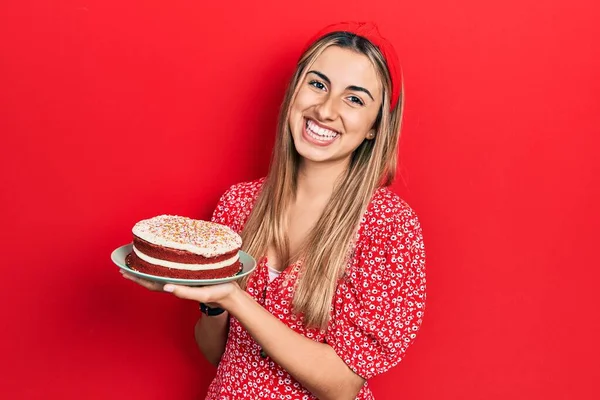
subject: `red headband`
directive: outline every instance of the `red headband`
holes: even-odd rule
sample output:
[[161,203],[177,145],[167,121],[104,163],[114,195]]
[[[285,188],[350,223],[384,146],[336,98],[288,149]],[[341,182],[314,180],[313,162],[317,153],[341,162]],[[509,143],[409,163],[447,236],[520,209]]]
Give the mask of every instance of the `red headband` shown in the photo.
[[364,22],[344,22],[331,25],[324,28],[315,35],[309,42],[304,51],[305,51],[317,40],[326,35],[335,32],[348,32],[364,38],[368,40],[380,50],[387,64],[387,67],[390,75],[392,88],[391,93],[391,103],[390,108],[393,110],[399,99],[402,83],[402,76],[398,58],[394,48],[389,41],[382,37],[374,23]]

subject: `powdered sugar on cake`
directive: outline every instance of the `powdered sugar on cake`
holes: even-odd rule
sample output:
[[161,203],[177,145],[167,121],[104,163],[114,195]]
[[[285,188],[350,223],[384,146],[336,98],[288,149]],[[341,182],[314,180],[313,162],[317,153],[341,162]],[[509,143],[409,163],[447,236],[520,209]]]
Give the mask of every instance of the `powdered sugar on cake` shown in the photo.
[[240,248],[242,243],[241,237],[235,232],[226,226],[207,221],[196,220],[185,217],[170,215],[161,215],[152,218],[140,221],[133,226],[132,233],[144,241],[161,246],[185,251],[205,257],[212,257],[230,252]]

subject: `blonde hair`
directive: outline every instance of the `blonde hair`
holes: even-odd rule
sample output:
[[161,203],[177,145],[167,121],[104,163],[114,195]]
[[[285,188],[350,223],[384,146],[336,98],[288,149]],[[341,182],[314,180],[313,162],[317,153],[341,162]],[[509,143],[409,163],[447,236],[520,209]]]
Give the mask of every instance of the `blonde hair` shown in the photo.
[[[293,300],[293,312],[303,315],[305,325],[326,328],[329,320],[331,306],[338,281],[344,274],[350,258],[353,244],[360,222],[376,189],[391,184],[395,176],[397,152],[402,113],[403,91],[396,107],[390,111],[391,81],[384,57],[372,43],[363,38],[350,33],[334,32],[316,41],[302,56],[286,92],[280,112],[275,145],[273,150],[269,172],[242,232],[244,250],[255,257],[263,257],[269,246],[273,247],[279,261],[286,266],[301,259],[301,269]],[[286,233],[287,229],[286,210],[295,195],[300,157],[295,148],[289,126],[289,117],[292,104],[309,68],[323,51],[332,45],[350,49],[367,56],[373,64],[383,85],[383,102],[375,124],[375,139],[364,140],[354,152],[347,172],[341,176],[325,209],[306,239],[299,254],[291,256]],[[245,287],[247,281],[242,281],[240,286]]]

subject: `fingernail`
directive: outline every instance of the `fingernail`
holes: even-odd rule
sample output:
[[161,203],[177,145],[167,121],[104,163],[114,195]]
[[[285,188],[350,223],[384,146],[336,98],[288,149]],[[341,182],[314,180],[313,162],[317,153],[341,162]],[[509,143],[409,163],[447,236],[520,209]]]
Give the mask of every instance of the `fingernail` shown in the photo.
[[167,284],[167,286],[166,284],[163,288],[163,290],[166,292],[172,293],[175,289],[176,288],[172,285]]

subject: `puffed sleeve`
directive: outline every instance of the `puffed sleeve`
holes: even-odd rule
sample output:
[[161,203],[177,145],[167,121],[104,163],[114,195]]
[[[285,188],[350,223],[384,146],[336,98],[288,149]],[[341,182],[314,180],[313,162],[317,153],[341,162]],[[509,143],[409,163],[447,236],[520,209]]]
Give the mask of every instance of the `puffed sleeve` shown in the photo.
[[421,228],[417,216],[407,204],[403,202],[403,206],[372,224],[376,227],[369,234],[362,247],[358,246],[355,256],[346,276],[340,281],[334,297],[332,315],[326,332],[326,341],[355,373],[364,378],[368,379],[387,371],[399,363],[414,340],[421,324],[425,305],[425,252]]

